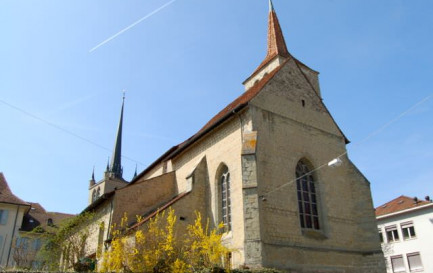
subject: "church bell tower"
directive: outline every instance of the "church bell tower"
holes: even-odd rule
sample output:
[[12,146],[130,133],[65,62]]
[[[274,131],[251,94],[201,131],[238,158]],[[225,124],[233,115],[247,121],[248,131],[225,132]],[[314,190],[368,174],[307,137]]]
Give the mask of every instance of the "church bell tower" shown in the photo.
[[105,170],[103,179],[98,182],[95,181],[94,173],[93,169],[92,177],[89,184],[89,205],[95,201],[100,197],[105,194],[112,191],[123,187],[127,185],[127,181],[123,179],[123,168],[121,164],[122,135],[124,104],[125,99],[125,95],[123,95],[122,102],[120,117],[115,143],[112,156],[111,161],[107,163],[106,172]]

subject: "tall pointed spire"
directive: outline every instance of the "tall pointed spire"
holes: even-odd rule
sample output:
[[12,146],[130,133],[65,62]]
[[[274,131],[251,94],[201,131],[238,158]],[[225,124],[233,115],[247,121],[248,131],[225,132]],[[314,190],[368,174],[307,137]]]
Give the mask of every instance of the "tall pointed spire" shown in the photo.
[[120,119],[118,127],[117,135],[110,166],[109,169],[110,173],[115,176],[114,177],[122,179],[122,174],[123,172],[121,164],[121,155],[122,137],[123,117],[124,105],[125,97],[125,93],[124,91],[123,95],[121,111]]
[[284,57],[288,57],[289,55],[281,28],[279,22],[278,18],[273,6],[272,0],[269,0],[269,8],[268,31],[268,41],[267,54],[266,59],[274,57],[278,55]]
[[257,68],[243,83],[246,90],[247,90],[253,86],[264,77],[264,75],[268,74],[277,67],[281,65],[285,60],[291,56],[287,49],[285,41],[279,22],[278,18],[273,5],[272,0],[269,0],[268,30],[267,39],[267,54],[265,58],[261,64]]

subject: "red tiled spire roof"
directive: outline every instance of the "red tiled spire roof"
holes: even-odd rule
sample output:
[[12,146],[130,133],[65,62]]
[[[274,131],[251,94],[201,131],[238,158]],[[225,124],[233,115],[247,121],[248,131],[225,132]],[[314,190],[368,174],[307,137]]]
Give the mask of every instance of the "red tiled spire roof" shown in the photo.
[[279,56],[286,58],[291,56],[287,49],[286,43],[281,29],[277,15],[275,11],[271,0],[269,0],[269,6],[268,27],[267,50],[267,54],[265,58],[261,64],[257,68],[248,79],[252,77],[264,67],[272,60],[276,57]]
[[283,34],[280,26],[278,18],[272,4],[272,0],[269,0],[269,7],[270,5],[268,24],[268,40],[267,55],[265,59],[271,59],[276,56],[279,55],[283,57],[289,57],[290,55],[287,49]]

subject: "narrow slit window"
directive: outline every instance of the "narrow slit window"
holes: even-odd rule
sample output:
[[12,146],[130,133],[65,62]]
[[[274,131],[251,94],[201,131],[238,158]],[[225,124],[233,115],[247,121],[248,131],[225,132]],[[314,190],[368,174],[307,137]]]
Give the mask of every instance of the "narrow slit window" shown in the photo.
[[231,197],[230,199],[231,192],[230,177],[230,173],[227,167],[225,166],[220,177],[220,181],[221,211],[222,222],[223,222],[225,230],[227,232],[231,230]]

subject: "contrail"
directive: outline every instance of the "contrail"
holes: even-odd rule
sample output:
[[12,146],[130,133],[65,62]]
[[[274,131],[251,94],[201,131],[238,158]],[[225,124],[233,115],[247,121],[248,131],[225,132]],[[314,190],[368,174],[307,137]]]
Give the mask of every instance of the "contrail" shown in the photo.
[[117,33],[105,40],[96,46],[89,50],[89,54],[90,53],[112,40],[123,33],[130,29],[144,20],[145,20],[154,15],[163,9],[170,5],[177,0],[171,0],[162,6],[153,11],[142,18],[133,23],[127,27],[123,29]]

